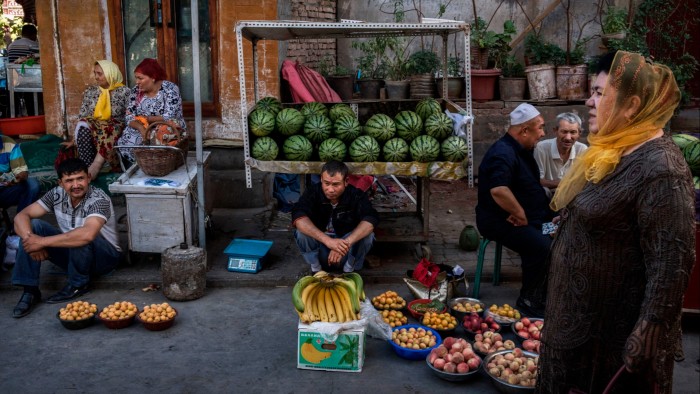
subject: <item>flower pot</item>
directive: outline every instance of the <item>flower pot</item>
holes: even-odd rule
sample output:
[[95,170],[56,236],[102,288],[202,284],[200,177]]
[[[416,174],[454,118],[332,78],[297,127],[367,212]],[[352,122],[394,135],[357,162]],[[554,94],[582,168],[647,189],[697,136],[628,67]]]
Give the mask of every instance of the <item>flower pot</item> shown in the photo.
[[472,69],[487,69],[488,66],[489,50],[488,48],[479,48],[473,45],[470,47],[471,61],[471,65]]
[[525,71],[527,75],[527,79],[531,100],[543,100],[551,98],[556,98],[557,94],[556,85],[556,81],[555,66],[547,64],[535,65],[526,67]]
[[471,80],[472,100],[477,101],[489,101],[493,99],[495,95],[495,84],[501,73],[499,69],[476,70],[472,69],[471,72]]
[[385,87],[387,99],[405,99],[409,98],[409,94],[410,80],[404,80],[400,81],[385,81]]
[[505,77],[501,76],[499,79],[499,91],[501,100],[507,101],[516,100],[522,100],[524,99],[527,86],[527,78],[523,77]]
[[604,46],[608,47],[609,45],[610,40],[623,40],[626,38],[626,34],[625,30],[620,32],[613,33],[607,34],[603,34],[601,37],[602,42]]
[[557,95],[559,99],[566,100],[580,100],[586,98],[587,94],[587,82],[588,78],[587,71],[587,67],[584,63],[579,65],[567,66],[560,65],[556,68],[556,77]]
[[435,97],[435,79],[432,73],[422,74],[412,75],[410,78],[410,99],[417,99],[429,97]]
[[[447,98],[455,98],[464,99],[463,95],[463,91],[464,77],[447,77]],[[438,97],[443,97],[443,78],[436,78],[437,93]]]
[[362,79],[357,81],[360,89],[360,97],[363,99],[380,99],[380,90],[384,84],[384,80],[378,79]]
[[343,101],[347,101],[353,98],[353,75],[345,75],[343,76],[330,76],[326,77],[326,80],[329,85],[340,97]]

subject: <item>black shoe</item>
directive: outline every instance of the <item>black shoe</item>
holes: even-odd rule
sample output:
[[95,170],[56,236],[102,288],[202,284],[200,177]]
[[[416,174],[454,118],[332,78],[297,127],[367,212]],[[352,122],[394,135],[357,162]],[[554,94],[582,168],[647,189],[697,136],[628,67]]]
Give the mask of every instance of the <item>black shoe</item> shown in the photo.
[[545,310],[544,305],[539,304],[523,298],[519,297],[516,303],[516,307],[521,312],[521,316],[529,317],[544,318],[544,314]]
[[68,283],[62,290],[48,298],[46,302],[50,304],[54,304],[72,300],[73,299],[81,296],[89,292],[88,284],[81,287],[74,287]]
[[29,292],[24,292],[21,297],[19,301],[15,307],[13,311],[13,318],[19,318],[24,317],[30,313],[33,307],[41,301],[41,294],[36,294]]

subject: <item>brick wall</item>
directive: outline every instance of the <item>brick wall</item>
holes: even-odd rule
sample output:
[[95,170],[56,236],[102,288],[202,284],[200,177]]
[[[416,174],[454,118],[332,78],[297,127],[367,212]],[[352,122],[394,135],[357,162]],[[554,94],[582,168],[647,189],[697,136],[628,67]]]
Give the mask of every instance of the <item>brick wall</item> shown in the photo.
[[[297,60],[310,68],[317,69],[319,63],[324,57],[329,56],[331,60],[332,65],[335,65],[336,53],[336,39],[320,39],[318,40],[293,40],[288,42],[287,54],[287,58],[291,60]],[[337,0],[292,0],[291,9],[292,19],[317,22],[332,22],[336,21]]]

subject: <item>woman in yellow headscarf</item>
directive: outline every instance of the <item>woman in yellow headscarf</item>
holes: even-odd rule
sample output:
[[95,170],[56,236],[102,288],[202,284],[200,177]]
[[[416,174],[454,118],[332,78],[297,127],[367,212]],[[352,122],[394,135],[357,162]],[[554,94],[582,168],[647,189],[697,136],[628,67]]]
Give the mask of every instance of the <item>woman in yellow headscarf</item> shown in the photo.
[[130,90],[123,83],[123,76],[117,65],[109,60],[99,60],[94,63],[93,71],[95,80],[98,84],[89,86],[84,93],[83,100],[79,115],[80,118],[76,126],[73,141],[66,145],[76,145],[79,158],[88,166],[91,178],[95,179],[100,171],[117,171],[121,169],[117,155],[114,151],[113,147],[123,131],[125,124],[125,114],[129,102]]
[[690,172],[681,152],[663,129],[680,100],[680,93],[669,67],[649,62],[638,54],[619,51],[601,58],[598,75],[586,104],[589,108],[590,149],[576,161],[559,186],[552,201],[552,208],[560,212],[560,225],[550,253],[547,301],[537,384],[539,393],[565,393],[574,388],[589,393],[602,392],[617,371],[622,370],[613,392],[671,392],[675,351],[680,343],[680,323],[682,300],[695,259],[695,237],[694,191]]

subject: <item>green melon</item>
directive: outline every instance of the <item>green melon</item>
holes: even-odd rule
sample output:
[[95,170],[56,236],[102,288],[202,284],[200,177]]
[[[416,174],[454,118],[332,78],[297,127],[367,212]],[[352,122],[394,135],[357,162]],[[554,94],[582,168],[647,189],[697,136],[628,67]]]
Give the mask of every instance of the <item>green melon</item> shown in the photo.
[[252,134],[258,137],[262,137],[270,134],[274,130],[275,126],[275,115],[272,111],[266,110],[257,109],[250,114],[248,119],[249,129]]
[[689,143],[699,141],[700,139],[698,139],[698,138],[688,134],[684,134],[680,133],[681,134],[673,134],[672,137],[673,141],[678,145],[681,150],[685,148]]
[[380,150],[380,146],[376,140],[372,137],[367,135],[363,135],[355,139],[351,144],[349,148],[349,153],[350,157],[353,162],[371,162],[375,161],[379,158]]
[[427,120],[430,115],[437,113],[442,113],[442,110],[440,104],[436,99],[432,98],[425,98],[420,100],[416,106],[415,111],[421,118],[423,121]]
[[413,140],[410,145],[409,150],[414,161],[423,162],[429,162],[436,161],[440,153],[440,143],[433,137],[426,135],[420,135]]
[[396,132],[396,127],[394,121],[388,115],[382,114],[375,114],[367,121],[364,127],[364,133],[374,138],[381,143],[385,142],[392,138]]
[[441,112],[430,115],[425,121],[424,124],[425,133],[435,138],[439,141],[442,141],[453,133],[453,123],[451,118],[445,114]]
[[293,108],[285,108],[280,111],[277,115],[276,120],[277,129],[279,133],[286,136],[290,136],[296,134],[301,130],[304,123],[305,119],[301,112]]
[[352,116],[348,115],[343,115],[338,118],[334,123],[334,130],[333,135],[341,140],[346,143],[351,143],[355,139],[361,134],[361,126],[358,119],[353,114]]
[[328,116],[328,111],[327,107],[323,104],[318,102],[311,102],[304,104],[300,110],[301,114],[306,118],[313,115],[321,115]]
[[287,160],[294,161],[307,161],[311,156],[313,152],[313,147],[310,141],[305,137],[301,135],[293,135],[285,140],[283,147],[283,151],[285,156]]
[[476,228],[472,225],[466,225],[463,229],[460,234],[459,243],[460,248],[466,251],[473,251],[477,250],[479,244],[480,236]]
[[458,136],[450,136],[443,141],[441,145],[441,149],[442,157],[446,160],[452,162],[461,162],[467,157],[468,153],[468,145],[466,141],[462,138]]
[[329,118],[334,122],[341,116],[346,115],[355,116],[355,113],[349,105],[342,103],[337,103],[332,106],[329,111]]
[[256,103],[256,109],[268,110],[272,112],[276,115],[282,110],[282,105],[280,101],[274,97],[268,96],[263,98]]
[[682,150],[685,161],[687,162],[693,175],[700,175],[700,140],[698,141],[693,141],[688,143]]
[[413,141],[417,137],[421,134],[423,126],[421,118],[413,111],[401,111],[396,116],[394,120],[398,136],[409,142]]
[[256,139],[251,148],[251,156],[258,160],[269,161],[274,160],[277,156],[279,151],[277,143],[270,137],[265,136]]
[[303,133],[311,142],[319,143],[330,137],[332,129],[332,123],[329,118],[323,115],[310,115],[306,120],[304,124]]
[[343,161],[347,152],[346,146],[340,139],[334,138],[329,138],[322,142],[318,148],[318,152],[320,160],[324,162],[334,160]]
[[389,140],[384,144],[382,152],[385,161],[390,162],[400,162],[407,161],[409,153],[409,146],[406,141],[402,139],[397,137]]

